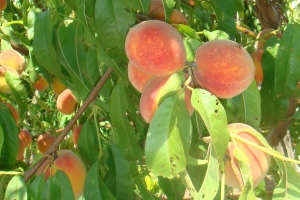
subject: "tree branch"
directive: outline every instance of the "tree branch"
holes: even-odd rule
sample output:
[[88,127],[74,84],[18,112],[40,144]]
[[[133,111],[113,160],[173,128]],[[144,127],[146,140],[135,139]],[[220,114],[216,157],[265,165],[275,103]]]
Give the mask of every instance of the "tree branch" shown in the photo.
[[280,5],[279,3],[274,1],[275,0],[256,0],[255,11],[259,20],[261,24],[262,29],[272,28],[274,29],[278,29],[280,23],[281,15],[278,10],[276,6],[273,5]]
[[110,67],[101,78],[93,90],[92,90],[90,94],[76,113],[72,119],[67,125],[61,133],[56,139],[50,148],[45,153],[43,158],[38,161],[30,170],[25,173],[24,179],[26,183],[35,173],[39,168],[47,159],[49,155],[53,155],[54,152],[56,152],[60,144],[67,134],[72,128],[76,123],[79,118],[83,113],[89,105],[96,97],[98,93],[105,83],[113,71]]
[[283,120],[278,122],[277,126],[271,130],[271,131],[267,137],[267,141],[268,141],[270,145],[274,147],[278,145],[279,143],[284,137],[287,133],[287,131],[289,128],[291,124],[294,119],[291,117],[295,114],[298,103],[296,99],[291,97],[289,107],[287,112],[286,119]]

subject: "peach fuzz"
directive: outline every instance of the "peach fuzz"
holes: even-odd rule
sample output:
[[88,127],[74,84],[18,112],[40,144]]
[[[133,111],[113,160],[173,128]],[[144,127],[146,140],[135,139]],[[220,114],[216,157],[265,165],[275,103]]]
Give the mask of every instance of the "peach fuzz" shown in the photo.
[[55,136],[50,133],[45,133],[43,134],[42,134],[38,137],[37,142],[37,147],[39,151],[43,154],[51,147],[56,138]]
[[283,35],[279,32],[274,33],[270,33],[276,30],[275,29],[269,28],[270,29],[265,29],[258,33],[257,38],[256,36],[257,41],[256,41],[254,46],[256,50],[263,49],[264,49],[264,46],[266,42],[270,37],[275,36],[278,38],[281,38],[282,36]]
[[75,125],[73,129],[72,140],[75,148],[77,148],[78,144],[78,141],[82,126],[83,125],[76,125],[76,127]]
[[55,77],[52,82],[51,85],[51,87],[53,91],[57,96],[63,92],[63,91],[67,89],[67,87],[62,83],[58,77]]
[[80,158],[73,152],[69,150],[61,150],[57,151],[57,158],[53,161],[52,165],[49,158],[45,163],[44,161],[43,165],[37,170],[36,175],[41,175],[39,174],[45,173],[45,178],[47,180],[51,174],[53,177],[58,169],[64,172],[69,179],[72,187],[75,198],[75,199],[79,199],[79,197],[83,194],[84,188],[84,184],[87,172],[85,166]]
[[49,84],[47,80],[41,75],[38,75],[38,79],[34,84],[33,82],[33,86],[36,90],[41,91],[46,90],[44,89],[48,88]]
[[264,50],[260,49],[256,51],[251,54],[251,56],[252,58],[256,69],[254,78],[258,84],[261,84],[263,81],[263,72],[261,60],[262,60],[263,51]]
[[0,0],[0,13],[1,11],[2,13],[3,9],[4,11],[7,6],[7,0]]
[[254,78],[255,71],[255,67],[252,59],[248,52],[239,44],[233,41],[227,40],[216,40],[212,41],[206,42],[196,49],[196,63],[197,67],[194,71],[194,76],[197,81],[201,87],[207,90],[216,96],[220,98],[231,98],[241,93],[250,85]]
[[[140,111],[142,116],[147,123],[150,123],[158,107],[158,104],[162,96],[161,92],[170,77],[171,76],[156,76],[152,78],[151,78],[149,82],[146,85],[142,93],[140,100]],[[192,107],[190,98],[191,96],[191,91],[187,89],[185,91],[185,101],[188,111],[190,115],[192,114],[194,109]]]
[[128,77],[130,82],[136,90],[140,92],[141,93],[147,82],[151,79],[152,75],[149,74],[144,72],[138,68],[134,66],[130,61],[128,64]]
[[151,0],[151,3],[149,9],[148,15],[150,15],[155,11],[160,8],[164,6],[163,5],[162,0]]
[[67,115],[71,114],[75,112],[77,102],[76,98],[72,93],[70,89],[66,89],[58,96],[56,104],[58,110],[63,114]]
[[19,116],[17,110],[16,111],[15,107],[13,107],[10,103],[4,102],[3,102],[10,110],[16,122],[17,125],[19,122]]
[[[186,17],[178,10],[174,9],[174,10],[170,17],[170,24],[188,24]],[[164,8],[162,7],[153,12],[149,17],[156,20],[165,21],[165,15]]]
[[171,25],[161,21],[157,20],[149,20],[140,23],[131,28],[128,33],[126,37],[125,44],[125,50],[128,57],[131,63],[143,71],[149,74],[154,75],[161,76],[170,75],[179,70],[185,65],[186,59],[186,54],[184,45],[180,34]]
[[22,142],[25,148],[29,147],[32,142],[32,138],[31,135],[27,129],[21,129],[19,134],[19,138],[21,142]]
[[[231,187],[241,189],[244,185],[241,172],[239,168],[239,164],[237,158],[233,154],[234,148],[239,148],[245,155],[248,159],[251,173],[253,182],[253,187],[256,187],[263,181],[269,170],[271,159],[270,155],[256,148],[237,139],[235,139],[235,143],[229,142],[227,150],[228,150],[228,155],[227,153],[228,158],[225,164],[225,184]],[[228,124],[228,128],[231,133],[236,134],[246,140],[260,146],[263,146],[259,140],[253,135],[248,132],[252,131],[256,131],[248,125],[241,123]],[[232,166],[232,162],[238,169],[235,174]],[[241,184],[239,181],[237,180],[241,180]]]
[[8,49],[10,50],[6,50],[0,53],[0,65],[2,66],[6,66],[11,68],[15,70],[20,74],[24,71],[25,65],[25,60],[23,56],[18,52],[12,49]]
[[9,72],[15,74],[16,76],[20,76],[19,75],[16,70],[13,69],[9,67],[1,66],[0,67],[0,93],[10,94],[11,92],[11,90],[9,86],[6,81],[5,76],[6,73]]

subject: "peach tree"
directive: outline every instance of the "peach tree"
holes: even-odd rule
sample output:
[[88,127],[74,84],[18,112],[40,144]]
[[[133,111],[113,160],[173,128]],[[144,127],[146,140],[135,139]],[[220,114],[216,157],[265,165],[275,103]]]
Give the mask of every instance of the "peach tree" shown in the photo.
[[299,140],[300,64],[300,0],[257,0],[253,1],[235,0],[81,0],[71,1],[18,0],[10,1],[0,0],[1,21],[0,90],[0,199],[205,199],[296,199],[300,196],[299,165],[300,144]]

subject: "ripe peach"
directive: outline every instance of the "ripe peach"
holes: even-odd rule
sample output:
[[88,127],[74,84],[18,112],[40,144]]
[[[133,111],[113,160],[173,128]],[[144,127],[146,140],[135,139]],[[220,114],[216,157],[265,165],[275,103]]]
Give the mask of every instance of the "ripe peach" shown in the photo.
[[[150,79],[148,83],[146,85],[142,93],[140,100],[140,111],[142,116],[147,123],[150,123],[158,107],[158,104],[162,96],[161,92],[164,86],[167,82],[170,76],[154,76],[154,77]],[[187,88],[185,91],[185,101],[188,111],[190,115],[192,114],[194,109],[193,109],[190,98],[191,96],[191,90],[190,92]]]
[[129,80],[134,87],[137,91],[142,92],[143,89],[147,82],[149,81],[152,76],[153,75],[148,74],[136,67],[130,62],[128,64],[128,76]]
[[7,0],[0,0],[0,13],[1,11],[2,13],[3,9],[4,11],[7,6]]
[[31,135],[28,130],[24,129],[21,129],[19,134],[19,138],[24,147],[27,148],[32,143],[32,139]]
[[18,156],[17,154],[16,160],[24,160],[24,155],[25,149],[24,145],[20,139],[19,140],[19,145]]
[[9,86],[6,81],[5,76],[6,73],[9,72],[10,72],[18,76],[19,76],[19,75],[16,70],[13,69],[9,67],[1,66],[0,67],[0,93],[10,94],[11,92],[11,90]]
[[25,65],[25,60],[23,56],[18,52],[12,49],[8,49],[10,50],[6,50],[0,53],[0,65],[2,66],[6,66],[11,68],[15,70],[20,74],[24,71]]
[[19,123],[19,116],[17,110],[10,104],[11,103],[3,102],[10,110],[17,124]]
[[[174,10],[171,16],[170,17],[170,24],[188,24],[186,17],[178,10],[174,9]],[[162,21],[165,21],[165,14],[163,6],[155,11],[150,15],[149,16],[150,18]]]
[[280,32],[276,32],[276,34],[270,33],[273,31],[275,31],[275,29],[269,28],[270,29],[265,29],[260,32],[257,36],[256,39],[260,39],[255,42],[255,46],[256,50],[263,49],[264,49],[264,46],[266,42],[270,37],[275,36],[278,38],[281,38],[282,34]]
[[[233,154],[234,148],[239,148],[245,155],[248,159],[254,188],[258,186],[264,179],[268,172],[270,165],[271,159],[270,155],[250,145],[236,139],[235,138],[235,142],[229,142],[227,150],[228,150],[227,157],[228,155],[228,159],[225,165],[225,184],[231,187],[238,188],[244,187],[244,185],[241,172],[239,168],[239,164],[237,158]],[[259,140],[253,135],[249,132],[254,130],[253,128],[245,124],[241,123],[228,124],[228,128],[231,133],[236,134],[246,140],[260,146],[263,146]],[[237,171],[235,174],[232,166],[236,166]],[[241,182],[237,181],[241,179]]]
[[45,173],[45,178],[47,180],[51,174],[53,177],[58,169],[62,171],[66,174],[70,181],[73,191],[76,200],[77,199],[83,194],[84,186],[84,184],[87,172],[84,164],[80,158],[73,152],[69,150],[61,150],[57,151],[57,157],[52,164],[49,158],[45,163],[44,161],[43,165],[37,170],[36,175],[41,175],[39,174]]
[[163,5],[162,0],[152,0],[150,6],[149,10],[148,15],[150,15],[155,11],[160,8],[164,6]]
[[39,151],[43,154],[49,149],[55,140],[56,138],[55,136],[48,132],[43,134],[42,134],[38,137],[37,142],[37,147]]
[[53,91],[57,96],[62,93],[62,92],[66,89],[68,88],[62,83],[58,77],[55,77],[52,82],[51,85],[51,87]]
[[200,85],[202,87],[210,92],[216,96],[220,98],[231,98],[241,93],[250,85],[254,78],[255,71],[255,67],[251,57],[247,51],[239,44],[233,41],[227,40],[216,40],[212,41],[206,42],[196,49],[196,63],[197,67],[194,73],[195,78]]
[[78,139],[81,131],[82,125],[76,125],[75,127],[74,125],[73,131],[72,140],[74,144],[75,148],[77,148],[78,144]]
[[261,62],[263,53],[263,49],[260,49],[256,51],[251,54],[251,56],[252,58],[256,69],[254,78],[258,84],[261,84],[263,80],[263,73],[262,64]]
[[76,98],[72,93],[70,89],[66,89],[58,96],[56,104],[57,105],[57,109],[62,113],[66,115],[67,115],[71,114],[75,112],[77,102]]
[[195,4],[195,0],[189,0],[189,4],[192,5],[194,5]]
[[34,84],[33,82],[33,86],[36,90],[41,91],[46,90],[44,89],[48,88],[49,84],[47,80],[41,75],[38,75],[38,79]]
[[153,75],[161,76],[170,75],[179,70],[185,65],[186,59],[186,54],[184,44],[180,35],[172,26],[164,22],[157,20],[149,20],[138,24],[131,28],[128,33],[126,39],[125,43],[125,47],[126,53],[131,63],[143,71]]

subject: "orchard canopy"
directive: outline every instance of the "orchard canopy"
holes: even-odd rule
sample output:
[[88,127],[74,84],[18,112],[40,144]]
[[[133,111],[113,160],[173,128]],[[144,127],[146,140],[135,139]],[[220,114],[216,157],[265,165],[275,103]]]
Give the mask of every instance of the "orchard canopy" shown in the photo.
[[0,153],[0,199],[11,200],[75,200],[131,200],[135,199],[152,200],[167,199],[171,200],[192,199],[214,200],[237,199],[245,200],[264,199],[300,199],[300,136],[300,86],[300,0],[294,0],[10,0],[0,0]]

